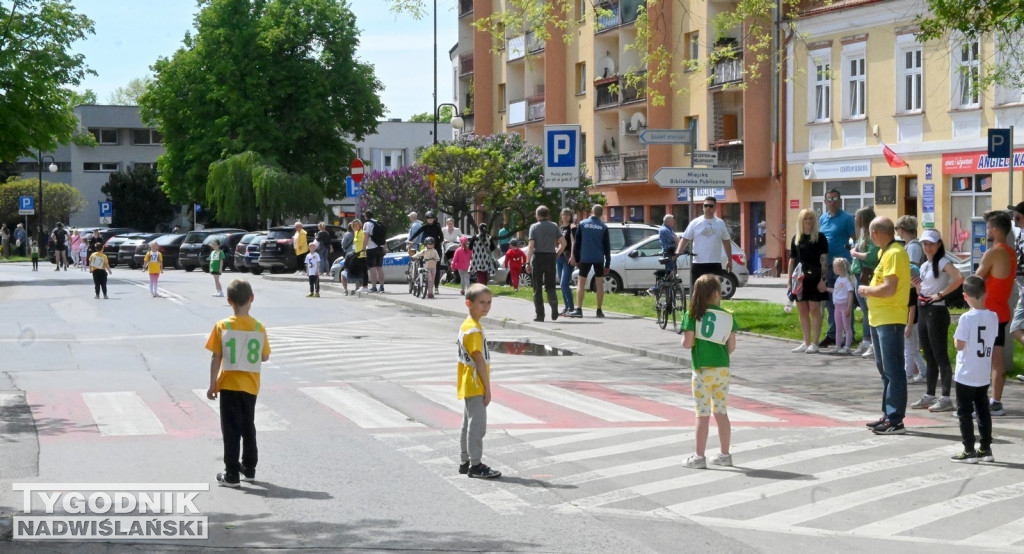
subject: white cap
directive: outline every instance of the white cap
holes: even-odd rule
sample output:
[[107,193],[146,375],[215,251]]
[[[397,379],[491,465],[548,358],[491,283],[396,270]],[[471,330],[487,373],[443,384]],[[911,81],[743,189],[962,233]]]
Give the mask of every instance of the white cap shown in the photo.
[[933,229],[926,229],[918,241],[923,242],[938,243],[941,239],[941,235],[937,230]]

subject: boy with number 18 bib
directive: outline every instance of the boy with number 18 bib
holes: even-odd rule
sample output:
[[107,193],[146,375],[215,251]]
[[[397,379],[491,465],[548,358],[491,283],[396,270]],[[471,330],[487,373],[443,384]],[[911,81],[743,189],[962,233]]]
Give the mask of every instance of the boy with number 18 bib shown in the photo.
[[[210,368],[210,385],[206,396],[212,400],[220,399],[220,416],[224,447],[225,472],[217,474],[216,480],[223,487],[240,487],[240,474],[248,481],[254,481],[258,455],[254,418],[255,405],[260,386],[261,363],[268,360],[271,352],[265,327],[248,314],[254,297],[250,284],[246,280],[236,279],[228,286],[227,297],[235,315],[218,322],[209,337],[206,348],[212,352]],[[241,464],[239,460],[241,442]]]

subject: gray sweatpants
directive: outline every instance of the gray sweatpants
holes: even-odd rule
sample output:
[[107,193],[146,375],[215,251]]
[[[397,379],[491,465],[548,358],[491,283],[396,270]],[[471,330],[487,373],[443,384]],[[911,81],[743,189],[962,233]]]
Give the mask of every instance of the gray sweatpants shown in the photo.
[[460,440],[462,462],[470,462],[471,466],[481,463],[483,443],[487,425],[487,415],[483,395],[464,398],[465,407]]

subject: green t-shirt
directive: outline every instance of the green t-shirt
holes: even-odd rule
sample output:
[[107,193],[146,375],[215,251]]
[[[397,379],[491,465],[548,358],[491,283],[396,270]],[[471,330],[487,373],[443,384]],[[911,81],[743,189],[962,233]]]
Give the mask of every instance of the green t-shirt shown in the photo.
[[[738,326],[731,313],[716,305],[711,305],[701,320],[699,327],[697,322],[691,317],[689,312],[684,313],[681,329],[683,332],[692,331],[696,334],[692,353],[692,361],[694,369],[709,368],[720,368],[729,367],[729,354],[726,345],[717,343],[702,337],[722,336],[726,337],[737,330]],[[722,319],[731,319],[731,325],[727,332],[717,327],[715,323],[722,323]],[[718,312],[729,316],[724,318],[714,312]]]
[[210,255],[210,268],[209,268],[211,272],[221,272],[221,264],[223,253],[221,250],[213,250]]

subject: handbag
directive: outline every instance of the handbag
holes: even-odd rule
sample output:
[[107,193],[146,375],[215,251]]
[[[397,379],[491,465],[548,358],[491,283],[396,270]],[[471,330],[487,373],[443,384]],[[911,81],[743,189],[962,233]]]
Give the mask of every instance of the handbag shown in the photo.
[[858,277],[858,282],[862,285],[870,285],[875,269],[862,266],[861,271]]

